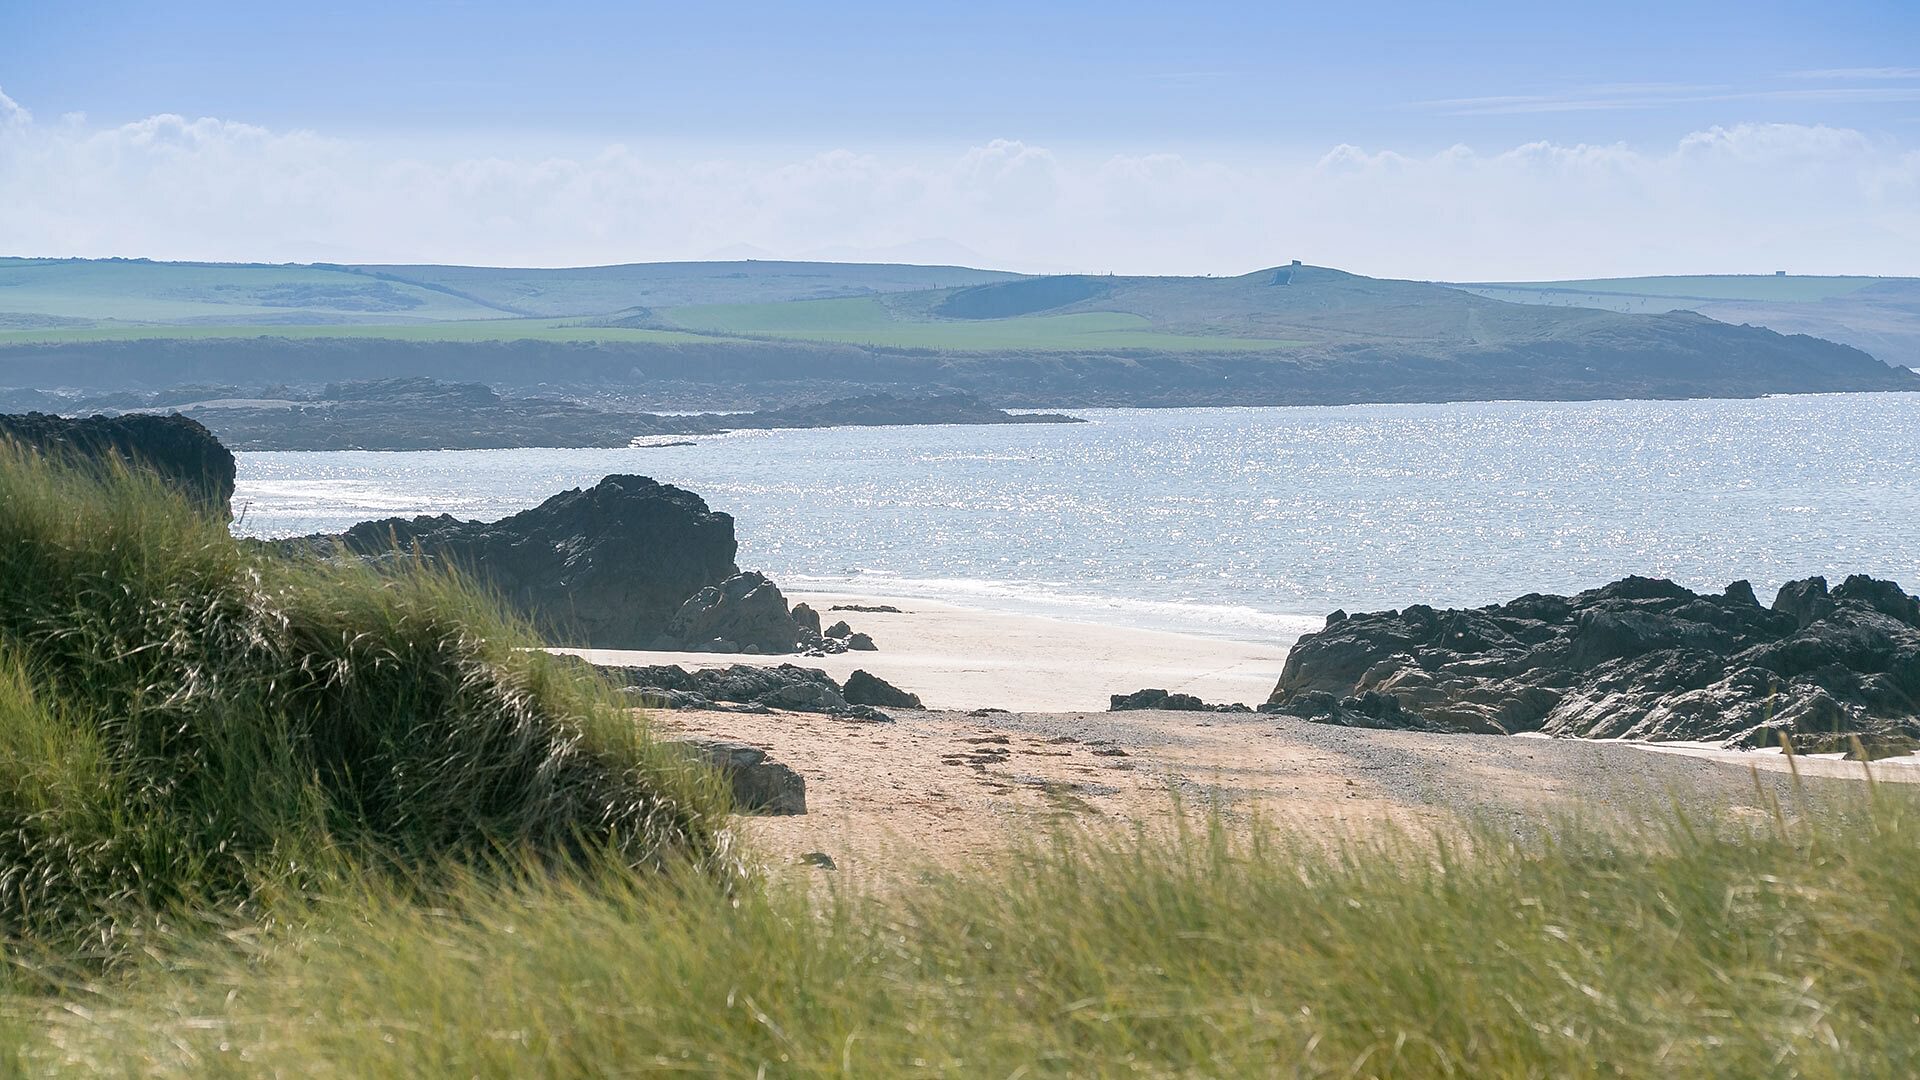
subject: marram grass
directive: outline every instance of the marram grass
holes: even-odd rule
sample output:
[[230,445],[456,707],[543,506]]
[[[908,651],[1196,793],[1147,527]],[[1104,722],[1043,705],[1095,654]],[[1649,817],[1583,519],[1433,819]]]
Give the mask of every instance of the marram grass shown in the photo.
[[181,933],[123,981],[15,1003],[23,1069],[180,1075],[465,1076],[687,1074],[729,1076],[1911,1076],[1920,1066],[1920,994],[1914,928],[1920,915],[1920,817],[1911,798],[1879,795],[1831,833],[1809,822],[1754,833],[1672,820],[1634,837],[1565,823],[1544,840],[1477,831],[1327,845],[1210,827],[1161,839],[1064,839],[987,870],[943,875],[878,896],[808,888],[786,877],[728,893],[706,878],[528,872],[512,883],[469,874],[431,905],[382,884],[287,907],[279,930]]
[[156,916],[172,908],[246,905],[265,888],[309,889],[343,867],[585,856],[646,867],[715,857],[723,806],[710,775],[656,745],[600,686],[533,649],[528,631],[455,576],[402,561],[382,572],[350,559],[285,559],[239,540],[146,474],[119,468],[80,468],[0,444],[0,937],[110,952],[133,912]]

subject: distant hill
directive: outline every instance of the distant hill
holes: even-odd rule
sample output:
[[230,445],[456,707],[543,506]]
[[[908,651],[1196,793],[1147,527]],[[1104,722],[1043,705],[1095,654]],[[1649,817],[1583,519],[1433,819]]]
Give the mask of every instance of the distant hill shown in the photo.
[[131,325],[375,325],[602,315],[638,306],[768,302],[863,295],[1010,280],[1018,274],[955,267],[779,262],[661,263],[563,269],[524,269],[446,266],[366,266],[0,258],[0,331],[110,329]]
[[[1288,265],[1235,277],[1029,276],[952,267],[762,262],[655,264],[558,270],[415,266],[330,267],[0,260],[0,313],[25,324],[0,333],[0,385],[30,392],[58,387],[158,389],[211,381],[243,388],[415,375],[516,387],[557,386],[642,399],[650,407],[751,408],[882,391],[967,390],[996,405],[1265,404],[1525,398],[1681,397],[1920,388],[1916,377],[1835,342],[1718,322],[1685,311],[1635,312],[1537,302],[1517,303],[1446,284],[1368,278],[1323,267]],[[1829,287],[1846,297],[1875,287]]]
[[1807,334],[1855,346],[1892,365],[1920,368],[1920,278],[1777,275],[1700,275],[1533,282],[1462,283],[1456,287],[1480,296],[1521,304],[1593,308],[1646,315],[1688,309],[1724,322],[1764,326],[1784,333]]

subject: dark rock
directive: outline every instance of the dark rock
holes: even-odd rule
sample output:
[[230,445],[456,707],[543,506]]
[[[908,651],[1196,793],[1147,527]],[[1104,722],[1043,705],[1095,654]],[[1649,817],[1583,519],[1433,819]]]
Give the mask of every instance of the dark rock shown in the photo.
[[750,571],[732,576],[719,583],[699,590],[686,600],[663,630],[655,648],[698,647],[718,641],[730,647],[713,651],[751,651],[763,653],[792,653],[802,642],[802,629],[789,610],[787,602],[777,586],[761,573]]
[[793,620],[800,629],[804,635],[809,633],[817,639],[821,634],[821,620],[819,615],[810,605],[803,602],[793,606],[790,613]]
[[1126,695],[1112,695],[1109,711],[1150,710],[1206,711],[1211,707],[1197,697],[1181,693],[1170,693],[1163,689],[1143,689]]
[[828,870],[838,869],[834,859],[826,853],[817,851],[804,853],[799,859],[802,864]]
[[857,669],[848,678],[843,689],[843,695],[848,702],[855,704],[886,707],[919,709],[923,707],[921,701],[916,695],[902,690],[864,670]]
[[1209,704],[1195,696],[1182,693],[1170,693],[1163,689],[1150,688],[1123,695],[1111,695],[1109,711],[1156,710],[1183,711],[1242,712],[1252,711],[1248,706],[1241,704]]
[[287,543],[291,546],[326,552],[336,540],[352,553],[373,557],[409,557],[412,552],[450,563],[490,586],[511,606],[530,618],[549,643],[592,647],[642,649],[653,647],[692,594],[736,576],[734,524],[730,515],[710,510],[699,495],[643,477],[613,474],[591,488],[567,490],[531,509],[491,523],[459,520],[447,515],[362,522],[338,537],[317,536]]
[[853,632],[846,620],[840,620],[831,625],[823,632],[823,636],[830,638],[843,639],[850,637]]
[[1772,609],[1791,615],[1802,629],[1833,611],[1833,605],[1825,578],[1817,576],[1806,579],[1787,583],[1778,591]]
[[846,648],[851,651],[877,651],[877,647],[870,635],[860,632],[854,632],[846,638]]
[[689,740],[683,744],[726,777],[732,789],[734,808],[742,812],[767,815],[800,815],[806,813],[805,780],[795,770],[771,758],[760,748],[738,743],[713,740]]
[[43,453],[70,457],[81,463],[115,461],[151,470],[171,487],[224,520],[230,519],[237,464],[231,452],[200,423],[179,415],[136,414],[69,419],[41,412],[0,416],[0,438]]
[[834,604],[830,606],[829,611],[850,611],[864,613],[904,613],[897,606],[889,605]]
[[1630,578],[1568,598],[1535,594],[1481,609],[1438,611],[1417,604],[1400,612],[1352,615],[1303,638],[1288,655],[1278,686],[1263,710],[1345,725],[1479,733],[1537,732],[1564,736],[1713,741],[1732,746],[1774,746],[1784,734],[1798,745],[1842,747],[1854,738],[1877,747],[1920,736],[1920,602],[1893,584],[1857,575],[1835,590],[1817,577],[1783,586],[1771,609],[1761,607],[1748,584],[1737,582],[1720,595],[1701,595],[1659,579]]
[[677,665],[602,668],[640,702],[657,701],[664,708],[710,708],[728,704],[820,713],[867,721],[890,722],[892,718],[872,708],[872,702],[850,701],[827,672],[788,664],[770,667],[735,664],[730,667],[689,671]]

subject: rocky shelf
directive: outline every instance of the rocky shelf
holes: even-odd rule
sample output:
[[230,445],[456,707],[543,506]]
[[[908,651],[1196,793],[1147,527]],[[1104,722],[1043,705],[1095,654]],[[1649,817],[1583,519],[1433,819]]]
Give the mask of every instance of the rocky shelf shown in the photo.
[[1501,734],[1530,732],[1556,736],[1701,741],[1746,748],[1779,745],[1784,737],[1802,751],[1846,750],[1857,742],[1872,756],[1920,747],[1920,602],[1894,583],[1856,574],[1831,590],[1823,577],[1783,585],[1771,606],[1762,606],[1747,582],[1736,582],[1720,594],[1698,594],[1670,581],[1633,576],[1571,597],[1531,594],[1505,604],[1469,610],[1437,610],[1424,605],[1370,614],[1333,613],[1324,629],[1298,641],[1264,710],[1350,726]]

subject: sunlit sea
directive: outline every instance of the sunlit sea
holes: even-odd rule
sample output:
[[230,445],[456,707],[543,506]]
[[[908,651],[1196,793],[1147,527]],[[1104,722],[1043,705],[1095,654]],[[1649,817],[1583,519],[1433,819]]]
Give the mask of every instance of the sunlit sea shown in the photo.
[[930,597],[980,607],[1258,640],[1290,638],[1334,609],[1482,605],[1532,591],[1573,592],[1631,573],[1666,576],[1698,589],[1749,578],[1767,599],[1781,581],[1812,574],[1875,573],[1920,589],[1920,394],[1863,394],[1672,402],[1486,403],[1242,409],[1082,410],[1088,424],[799,430],[729,434],[671,448],[417,452],[267,452],[239,454],[238,531],[262,537],[339,530],[366,518],[431,513],[492,520],[619,471],[686,486],[737,520],[741,566],[764,570],[791,589]]

